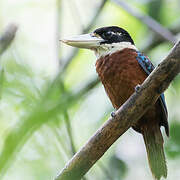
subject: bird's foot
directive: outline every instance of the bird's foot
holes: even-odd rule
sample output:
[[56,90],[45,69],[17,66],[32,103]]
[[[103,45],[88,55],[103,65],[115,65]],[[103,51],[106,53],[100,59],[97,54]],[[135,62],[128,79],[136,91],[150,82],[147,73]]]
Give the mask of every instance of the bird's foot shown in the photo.
[[136,84],[135,91],[138,92],[139,92],[141,87],[139,84],[137,86]]
[[115,112],[113,112],[115,111],[111,112],[111,117],[114,118],[115,116]]

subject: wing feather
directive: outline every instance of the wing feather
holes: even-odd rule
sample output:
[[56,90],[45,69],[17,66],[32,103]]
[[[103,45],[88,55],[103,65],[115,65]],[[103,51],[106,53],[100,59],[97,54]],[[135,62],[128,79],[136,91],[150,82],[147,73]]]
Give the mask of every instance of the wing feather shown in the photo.
[[[138,50],[137,52],[137,56],[136,58],[139,64],[142,68],[147,74],[148,76],[154,69],[154,67],[150,60],[140,52]],[[163,110],[163,122],[160,124],[162,125],[166,128],[165,129],[167,136],[169,136],[169,128],[167,118],[168,120],[168,115],[165,99],[164,93],[162,93],[159,98],[159,100]]]

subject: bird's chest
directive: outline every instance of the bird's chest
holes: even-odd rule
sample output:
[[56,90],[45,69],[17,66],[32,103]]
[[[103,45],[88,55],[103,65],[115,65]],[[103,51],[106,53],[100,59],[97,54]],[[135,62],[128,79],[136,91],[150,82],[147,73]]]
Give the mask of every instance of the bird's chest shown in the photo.
[[134,91],[135,86],[142,83],[146,77],[147,76],[138,63],[136,59],[136,52],[133,51],[128,49],[125,49],[125,50],[117,52],[109,56],[106,56],[97,60],[96,65],[96,70],[99,76],[112,103],[115,108],[119,108],[129,97]]

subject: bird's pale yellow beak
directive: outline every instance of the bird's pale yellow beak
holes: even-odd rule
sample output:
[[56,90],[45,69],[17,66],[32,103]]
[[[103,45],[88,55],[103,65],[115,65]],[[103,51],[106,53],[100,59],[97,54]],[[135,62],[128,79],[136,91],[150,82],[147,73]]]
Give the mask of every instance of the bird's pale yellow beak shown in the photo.
[[71,46],[80,48],[93,49],[99,47],[101,42],[105,41],[100,37],[95,36],[93,33],[89,33],[91,34],[85,34],[72,37],[61,39],[63,40],[59,40],[66,44]]

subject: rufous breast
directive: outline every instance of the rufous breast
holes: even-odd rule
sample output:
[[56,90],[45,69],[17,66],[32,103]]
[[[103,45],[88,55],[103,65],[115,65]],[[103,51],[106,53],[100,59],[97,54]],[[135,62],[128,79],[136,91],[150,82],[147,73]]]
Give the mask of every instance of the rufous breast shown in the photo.
[[108,95],[114,107],[114,108],[118,109],[131,95],[134,91],[135,85],[140,84],[144,81],[147,76],[143,69],[140,66],[137,60],[136,61],[137,53],[135,50],[126,48],[122,50],[98,59],[96,63],[96,70],[99,76],[100,80],[101,80]]

